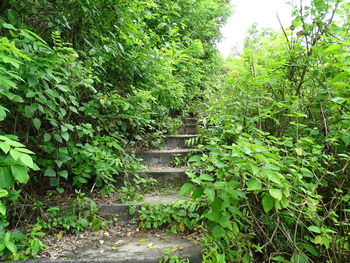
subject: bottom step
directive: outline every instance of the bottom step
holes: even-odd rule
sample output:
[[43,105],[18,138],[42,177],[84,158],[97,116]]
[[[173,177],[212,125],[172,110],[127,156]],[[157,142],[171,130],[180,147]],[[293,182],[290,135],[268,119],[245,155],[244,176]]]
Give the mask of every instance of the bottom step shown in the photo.
[[29,260],[29,262],[34,263],[64,262],[69,263],[77,262],[78,263],[127,263],[131,262],[138,263],[155,263],[160,261],[164,256],[164,251],[173,251],[170,256],[175,255],[181,258],[187,259],[192,263],[202,262],[201,248],[190,241],[180,237],[171,236],[167,236],[163,234],[143,234],[136,237],[129,238],[111,237],[103,242],[97,242],[73,251],[68,251],[58,259],[43,258],[39,259]]

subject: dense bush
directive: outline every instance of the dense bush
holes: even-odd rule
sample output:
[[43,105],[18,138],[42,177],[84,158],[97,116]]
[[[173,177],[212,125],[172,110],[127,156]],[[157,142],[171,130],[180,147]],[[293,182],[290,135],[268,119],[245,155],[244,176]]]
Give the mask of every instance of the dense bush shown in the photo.
[[259,31],[255,25],[251,28],[242,53],[233,55],[227,62],[225,69],[225,82],[211,98],[206,116],[207,133],[203,135],[206,143],[198,147],[199,152],[190,158],[189,163],[196,168],[190,174],[193,184],[184,184],[180,194],[192,192],[192,197],[208,204],[202,216],[210,227],[205,242],[207,246],[206,259],[210,262],[346,262],[349,258],[349,244],[350,224],[349,220],[350,198],[349,163],[350,159],[349,122],[350,97],[349,44],[349,5],[346,1],[318,0],[307,6],[296,8],[292,27],[279,34],[268,30]]
[[149,0],[131,1],[87,0],[81,1],[49,0],[25,1],[8,0],[0,5],[0,29],[2,36],[0,40],[0,151],[0,240],[4,241],[0,247],[0,257],[18,257],[14,234],[4,229],[12,222],[6,209],[12,206],[20,196],[20,190],[27,191],[21,184],[29,184],[31,190],[43,192],[51,188],[62,194],[63,189],[89,187],[94,190],[105,186],[109,189],[120,180],[122,175],[136,169],[137,165],[126,152],[127,148],[141,142],[143,135],[151,136],[172,127],[167,122],[170,116],[180,116],[191,110],[190,103],[202,96],[203,91],[219,69],[217,64],[218,56],[214,44],[219,37],[219,28],[229,14],[228,0],[200,0],[159,1]]

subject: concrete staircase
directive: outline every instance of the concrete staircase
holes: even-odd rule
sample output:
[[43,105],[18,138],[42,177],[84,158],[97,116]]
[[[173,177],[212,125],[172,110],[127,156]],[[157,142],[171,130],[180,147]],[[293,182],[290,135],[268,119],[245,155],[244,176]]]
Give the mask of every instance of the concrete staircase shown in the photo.
[[148,177],[156,179],[160,183],[173,183],[177,184],[182,183],[187,179],[184,168],[180,167],[174,167],[174,162],[176,158],[184,158],[191,150],[191,146],[186,141],[197,138],[196,131],[197,133],[198,118],[183,118],[183,124],[178,131],[183,134],[171,135],[166,135],[161,149],[136,152],[136,157],[142,159],[142,163],[148,166],[148,168],[140,170],[139,172],[144,174]]
[[[172,250],[171,255],[175,255],[179,257],[189,259],[190,262],[202,262],[201,248],[190,241],[177,236],[168,236],[161,233],[159,234],[144,234],[140,236],[123,239],[123,243],[119,244],[117,249],[113,249],[115,243],[120,241],[120,237],[110,237],[102,243],[90,244],[76,251],[68,251],[63,255],[61,259],[36,259],[30,261],[42,263],[57,262],[103,263],[146,262],[153,263],[158,262],[163,258],[164,250]],[[175,159],[185,157],[191,150],[186,141],[197,138],[196,134],[198,118],[184,118],[182,127],[178,131],[183,134],[175,135],[166,135],[161,149],[136,152],[136,155],[147,168],[138,171],[139,173],[151,178],[156,179],[160,187],[165,184],[172,184],[180,185],[187,180],[186,169],[182,167],[176,167],[174,164]],[[102,203],[98,204],[100,214],[104,217],[117,217],[122,221],[128,221],[137,216],[137,211],[142,204],[170,204],[179,198],[175,195],[155,195],[151,196],[146,196],[142,202],[135,202],[131,204],[114,203],[110,204]],[[132,206],[136,211],[134,215],[129,214],[129,209]],[[147,239],[147,242],[140,242],[140,239]],[[152,248],[146,245],[152,243]]]

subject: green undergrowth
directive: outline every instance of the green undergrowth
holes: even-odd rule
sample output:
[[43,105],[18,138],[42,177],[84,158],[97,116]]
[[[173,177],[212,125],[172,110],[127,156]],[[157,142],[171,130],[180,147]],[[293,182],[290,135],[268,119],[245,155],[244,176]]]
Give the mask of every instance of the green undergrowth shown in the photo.
[[[54,193],[50,198],[76,192],[99,192],[103,195],[116,191],[120,193],[125,202],[139,197],[138,192],[147,181],[141,176],[133,176],[140,166],[138,161],[128,150],[134,147],[153,147],[160,143],[163,133],[175,133],[180,123],[180,118],[193,111],[193,104],[201,100],[205,90],[213,86],[222,61],[215,47],[215,43],[220,37],[219,29],[230,15],[229,0],[202,0],[194,2],[189,0],[163,1],[153,0],[121,1],[68,1],[64,0],[52,1],[44,0],[28,1],[6,0],[0,4],[0,226],[0,260],[13,260],[35,255],[42,245],[38,243],[41,233],[37,235],[29,227],[22,229],[21,242],[18,236],[16,216],[9,212],[15,210],[23,215],[22,221],[26,222],[25,215],[30,216],[25,209],[19,212],[19,203],[33,203],[49,193]],[[94,223],[90,216],[68,218],[61,214],[61,210],[51,209],[40,224],[50,227],[76,221],[76,225],[68,223],[73,232],[81,230]]]
[[348,262],[350,252],[350,223],[349,219],[350,203],[349,159],[350,153],[349,126],[349,86],[349,2],[334,0],[317,0],[306,6],[295,7],[292,26],[278,33],[268,29],[258,29],[255,24],[250,28],[243,52],[234,54],[226,61],[222,83],[206,102],[205,127],[202,131],[199,144],[188,162],[193,169],[188,175],[192,181],[183,185],[179,195],[190,194],[189,200],[172,206],[147,208],[141,213],[141,227],[157,227],[168,224],[172,231],[181,231],[183,223],[190,231],[202,226],[204,233],[202,240],[204,247],[203,262]]

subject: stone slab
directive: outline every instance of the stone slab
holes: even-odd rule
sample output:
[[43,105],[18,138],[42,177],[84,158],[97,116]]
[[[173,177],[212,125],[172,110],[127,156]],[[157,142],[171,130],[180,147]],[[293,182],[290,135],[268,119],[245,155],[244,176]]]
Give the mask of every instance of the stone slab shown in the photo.
[[[178,200],[184,199],[186,198],[181,198],[174,194],[172,195],[151,195],[145,196],[143,201],[128,203],[130,204],[114,203],[109,204],[105,203],[98,203],[97,206],[99,210],[100,215],[107,218],[118,217],[119,220],[124,221],[128,221],[135,217],[139,217],[137,212],[140,208],[142,204],[155,204],[159,203],[164,204],[169,204]],[[129,212],[129,210],[132,206],[136,212],[132,216]]]
[[184,156],[192,150],[189,149],[173,149],[169,150],[154,150],[143,152],[138,152],[136,153],[136,157],[142,159],[142,163],[146,165],[153,166],[171,167],[171,162],[175,161],[175,157],[180,157]]
[[148,178],[152,178],[157,180],[160,183],[177,183],[175,184],[182,183],[188,181],[188,177],[185,173],[186,169],[182,168],[172,167],[157,167],[155,168],[151,168],[139,170],[138,172],[141,173],[145,174]]
[[190,139],[195,138],[198,136],[196,135],[185,134],[185,135],[166,135],[162,146],[166,148],[190,148],[191,146],[186,145],[186,140]]
[[198,124],[201,120],[198,118],[183,118],[183,123],[186,125],[192,125],[190,124],[194,125]]
[[179,133],[184,134],[196,134],[197,132],[197,125],[195,124],[190,124],[188,125],[184,125],[179,128]]
[[192,263],[202,262],[201,248],[190,241],[179,237],[171,236],[167,236],[163,234],[144,234],[136,237],[128,238],[111,237],[103,242],[104,243],[98,242],[86,246],[75,251],[67,251],[67,253],[58,259],[39,259],[29,260],[29,262],[34,263],[64,262],[69,263],[77,262],[78,263],[135,263],[155,263],[160,261],[163,257],[165,250],[175,250],[171,255],[176,255],[183,258],[187,258]]

